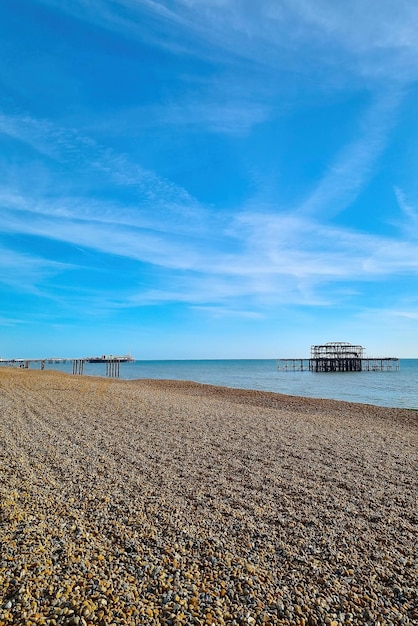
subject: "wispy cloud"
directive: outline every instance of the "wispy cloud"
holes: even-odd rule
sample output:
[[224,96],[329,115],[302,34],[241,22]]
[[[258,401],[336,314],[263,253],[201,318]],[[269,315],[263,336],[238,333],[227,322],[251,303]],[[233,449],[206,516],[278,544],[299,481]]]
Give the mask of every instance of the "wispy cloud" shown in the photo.
[[138,136],[146,129],[174,127],[180,133],[186,130],[193,132],[206,132],[233,135],[244,135],[257,125],[269,120],[272,116],[271,106],[262,101],[262,93],[252,95],[244,86],[240,94],[230,95],[223,93],[224,87],[218,84],[211,94],[190,94],[187,99],[180,99],[160,105],[127,109],[97,117],[89,123],[88,130],[108,135],[128,134]]
[[261,312],[245,310],[246,309],[240,310],[234,308],[230,308],[218,306],[194,306],[193,309],[197,311],[200,311],[216,319],[221,318],[229,318],[227,317],[250,319],[262,319],[266,316],[261,313]]
[[[1,232],[10,235],[22,234],[34,240],[44,238],[147,264],[150,272],[162,267],[167,272],[156,288],[142,287],[122,294],[126,306],[159,301],[176,301],[202,306],[215,300],[222,310],[241,311],[233,302],[245,297],[257,305],[286,299],[321,306],[340,296],[346,283],[417,271],[413,232],[417,217],[398,188],[396,196],[410,229],[386,238],[329,225],[330,219],[351,205],[371,179],[390,136],[404,92],[402,87],[380,87],[373,95],[373,103],[360,122],[356,138],[340,149],[308,196],[296,206],[281,206],[279,200],[265,210],[256,199],[244,202],[241,211],[216,213],[183,188],[118,151],[77,130],[28,114],[0,115],[0,131],[36,152],[22,166],[6,166],[0,177]],[[202,123],[206,131],[234,136],[244,134],[269,119],[281,101],[268,96],[281,90],[275,73],[290,60],[303,73],[315,65],[321,73],[334,72],[330,49],[337,50],[342,72],[373,73],[373,59],[379,58],[377,74],[389,76],[393,68],[386,53],[393,49],[398,64],[405,62],[401,83],[411,75],[417,48],[411,29],[418,13],[401,1],[402,20],[395,18],[390,30],[387,17],[394,15],[392,5],[381,2],[375,16],[376,39],[371,38],[372,21],[356,19],[361,5],[355,0],[350,21],[345,5],[320,2],[315,6],[303,0],[258,3],[224,0],[213,2],[178,0],[169,3],[150,0],[79,0],[65,3],[43,0],[45,4],[133,39],[146,38],[147,19],[153,20],[152,41],[183,55],[192,51],[204,58],[224,58],[222,79],[210,77],[204,90],[191,87],[187,94],[116,112],[107,129],[117,135],[123,123],[127,131],[138,118],[139,135],[142,128],[198,128]],[[31,258],[35,272],[65,271],[65,265],[52,265],[37,252],[30,257],[4,258],[5,263],[16,268],[15,279],[35,284],[34,275],[24,268]],[[232,82],[236,68],[248,70],[252,80]],[[328,296],[323,295],[323,285],[331,285]]]
[[[11,118],[3,115],[0,120],[4,132],[35,149],[58,164],[71,162],[70,176],[87,169],[105,174],[105,184],[120,191],[136,188],[138,200],[129,202],[91,199],[90,190],[73,183],[73,192],[78,189],[80,195],[67,196],[66,174],[52,172],[55,191],[42,184],[37,188],[3,170],[0,194],[2,217],[0,229],[3,233],[49,239],[166,269],[168,273],[159,279],[158,288],[143,287],[137,293],[134,285],[119,298],[126,306],[173,301],[203,306],[209,302],[231,303],[231,310],[241,310],[232,303],[246,297],[254,306],[263,306],[267,303],[288,301],[321,306],[340,296],[342,285],[353,280],[362,281],[418,271],[416,245],[407,233],[386,238],[333,226],[322,221],[324,216],[341,209],[360,191],[382,149],[388,131],[390,115],[397,106],[397,97],[375,106],[364,123],[364,136],[346,149],[297,213],[265,209],[255,204],[235,213],[216,215],[193,199],[187,191],[132,163],[126,155],[107,150],[89,138],[28,116]],[[36,285],[35,276],[46,272],[66,270],[65,264],[53,264],[34,255],[4,257],[5,266],[16,268],[14,280]],[[415,216],[398,189],[397,196],[406,218],[413,220]],[[325,299],[321,292],[324,285],[333,286]],[[25,169],[30,182],[30,165],[26,162]]]
[[[247,251],[248,272],[293,276],[302,279],[310,278],[314,281],[327,280],[325,281],[362,280],[387,272],[395,272],[416,267],[416,259],[413,245],[409,245],[405,242],[327,225],[316,220],[294,215],[261,214],[257,212],[241,216],[235,225],[235,229],[246,242]],[[238,265],[237,271],[243,266]]]
[[[38,120],[28,115],[12,116],[0,114],[0,131],[9,136],[30,146],[42,155],[52,160],[52,164],[65,165],[69,172],[59,170],[59,179],[56,183],[60,190],[60,203],[52,202],[53,192],[46,196],[43,188],[42,201],[37,203],[36,192],[40,185],[39,181],[31,180],[30,202],[25,202],[21,193],[15,190],[11,191],[3,183],[3,201],[10,202],[15,209],[21,208],[38,214],[55,213],[56,217],[64,217],[70,214],[79,219],[106,222],[116,221],[127,226],[138,226],[177,232],[178,226],[185,230],[201,228],[200,223],[206,223],[209,215],[186,190],[131,161],[125,154],[115,152],[98,144],[91,138],[80,135],[77,131],[60,128],[48,121]],[[89,191],[99,191],[105,185],[111,184],[115,187],[130,189],[132,194],[125,207],[116,206],[102,202],[100,204],[86,198],[74,199],[68,198],[68,205],[62,192],[75,189],[73,179],[75,171],[80,172],[80,188],[83,189],[83,174],[90,172]],[[45,174],[49,178],[54,177],[54,170],[49,166]],[[24,179],[30,178],[30,172],[26,173]]]
[[[371,0],[366,5],[360,0],[354,0],[350,3],[302,0],[267,0],[262,3],[238,0],[221,0],[209,3],[205,0],[176,0],[169,2],[146,0],[80,0],[62,3],[55,0],[39,0],[79,19],[87,20],[135,39],[147,37],[162,46],[167,46],[182,53],[200,50],[202,55],[212,55],[227,51],[229,62],[240,57],[273,67],[305,58],[312,68],[312,51],[330,68],[334,62],[352,75],[357,72],[371,77],[405,81],[414,80],[418,73],[418,46],[416,36],[418,21],[418,8],[407,0],[400,0],[395,4],[389,0]],[[152,29],[142,20],[141,15],[153,20]],[[340,54],[339,59],[330,55],[330,49]]]
[[[415,245],[406,241],[378,237],[325,226],[306,219],[257,214],[241,216],[233,227],[235,234],[235,253],[230,253],[213,248],[210,241],[192,237],[174,241],[167,233],[159,238],[116,223],[109,225],[71,218],[57,220],[51,216],[28,220],[26,215],[7,215],[2,227],[4,231],[46,237],[79,246],[96,249],[107,255],[115,255],[165,268],[167,273],[159,278],[158,289],[141,288],[137,296],[123,289],[119,299],[126,306],[163,302],[181,302],[192,304],[214,302],[230,302],[234,310],[233,302],[245,297],[247,306],[263,306],[267,303],[288,302],[323,305],[338,297],[341,285],[352,280],[363,281],[418,271],[418,261]],[[3,258],[4,266],[14,268],[14,281],[32,282],[39,281],[40,272],[65,271],[65,265],[34,262],[29,256],[16,258]],[[319,295],[325,284],[329,289],[327,299]],[[223,245],[228,247],[228,235],[220,233]],[[136,292],[134,283],[130,292]]]
[[0,246],[0,265],[3,269],[0,275],[0,283],[12,287],[16,287],[19,291],[28,292],[35,294],[40,294],[41,290],[40,285],[47,279],[71,269],[70,265],[63,263],[46,259],[39,255],[27,253],[20,253],[5,246]]
[[402,227],[407,229],[408,235],[413,239],[418,238],[418,210],[413,207],[408,201],[405,194],[399,187],[395,187],[394,191],[398,205],[402,212],[404,219],[402,223]]
[[310,195],[297,209],[301,214],[317,214],[323,217],[329,217],[337,214],[348,207],[356,198],[374,174],[378,164],[378,160],[386,145],[391,131],[395,125],[396,113],[402,100],[402,92],[395,92],[380,94],[375,103],[370,107],[360,125],[358,136],[348,145],[343,148]]
[[392,79],[397,82],[408,82],[415,79],[418,73],[418,45],[415,33],[418,25],[418,7],[407,0],[401,0],[395,3],[390,1],[372,0],[365,5],[361,0],[355,0],[349,3],[330,3],[325,0],[320,0],[314,4],[308,0],[291,0],[291,4],[301,20],[317,31],[318,35],[327,41],[328,46],[333,44],[349,53],[353,69],[369,77]]
[[0,317],[0,325],[3,327],[13,327],[18,326],[23,324],[24,322],[23,320],[17,317]]
[[418,321],[418,310],[414,310],[416,311],[392,311],[392,315],[398,317],[410,320],[417,321]]

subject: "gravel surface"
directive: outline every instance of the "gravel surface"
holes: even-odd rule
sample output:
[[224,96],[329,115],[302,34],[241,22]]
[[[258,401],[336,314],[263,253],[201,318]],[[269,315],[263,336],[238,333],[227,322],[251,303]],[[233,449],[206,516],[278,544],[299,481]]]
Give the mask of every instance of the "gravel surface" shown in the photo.
[[385,625],[418,623],[416,545],[416,455],[418,412],[217,387],[177,381],[126,381],[68,375],[56,372],[0,368],[0,625],[61,625],[214,624]]

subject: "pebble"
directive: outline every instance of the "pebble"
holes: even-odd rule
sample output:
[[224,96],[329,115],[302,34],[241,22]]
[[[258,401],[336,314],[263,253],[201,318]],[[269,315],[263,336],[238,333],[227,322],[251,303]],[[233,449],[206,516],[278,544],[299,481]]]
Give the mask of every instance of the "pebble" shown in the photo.
[[413,470],[416,418],[412,412],[224,389],[170,381],[114,381],[70,376],[46,370],[39,372],[0,368],[0,388],[4,405],[0,420],[0,625],[88,626],[208,624],[234,626],[266,624],[313,626],[380,625],[415,624],[418,616],[415,603]]

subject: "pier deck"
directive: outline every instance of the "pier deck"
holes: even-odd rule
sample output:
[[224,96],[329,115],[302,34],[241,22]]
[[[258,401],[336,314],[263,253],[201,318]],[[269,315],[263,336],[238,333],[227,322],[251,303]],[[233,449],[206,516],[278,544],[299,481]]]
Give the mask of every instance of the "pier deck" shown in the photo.
[[46,364],[61,364],[72,363],[72,373],[80,375],[84,373],[84,367],[85,363],[102,363],[106,364],[106,376],[117,378],[120,376],[120,364],[124,362],[132,362],[136,360],[129,355],[118,356],[112,355],[97,357],[69,358],[62,358],[58,357],[33,359],[19,358],[6,359],[0,358],[0,366],[4,366],[19,367],[25,369],[29,369],[32,364],[39,364],[41,370],[45,369]]
[[298,358],[278,359],[278,371],[300,371],[323,372],[388,371],[396,371],[400,369],[399,358],[392,357],[378,358],[363,358],[357,359],[340,359],[336,358],[332,359],[324,358]]

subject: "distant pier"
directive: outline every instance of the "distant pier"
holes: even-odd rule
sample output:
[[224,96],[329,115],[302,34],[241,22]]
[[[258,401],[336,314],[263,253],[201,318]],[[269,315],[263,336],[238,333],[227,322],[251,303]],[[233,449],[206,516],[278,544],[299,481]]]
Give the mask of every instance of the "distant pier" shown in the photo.
[[364,348],[359,345],[355,345],[345,342],[330,342],[322,345],[315,345],[311,346],[311,358],[294,358],[278,359],[278,371],[285,371],[337,372],[385,371],[396,371],[400,369],[399,358],[393,357],[368,357],[364,356]]
[[61,364],[72,363],[72,373],[76,375],[82,375],[84,372],[84,365],[87,363],[102,363],[106,364],[106,376],[116,378],[120,378],[120,367],[121,363],[135,361],[135,359],[129,355],[118,356],[114,355],[103,355],[99,357],[67,358],[54,357],[50,358],[32,359],[19,358],[11,359],[0,359],[0,365],[29,369],[32,364],[39,364],[41,370],[45,369],[46,364]]

